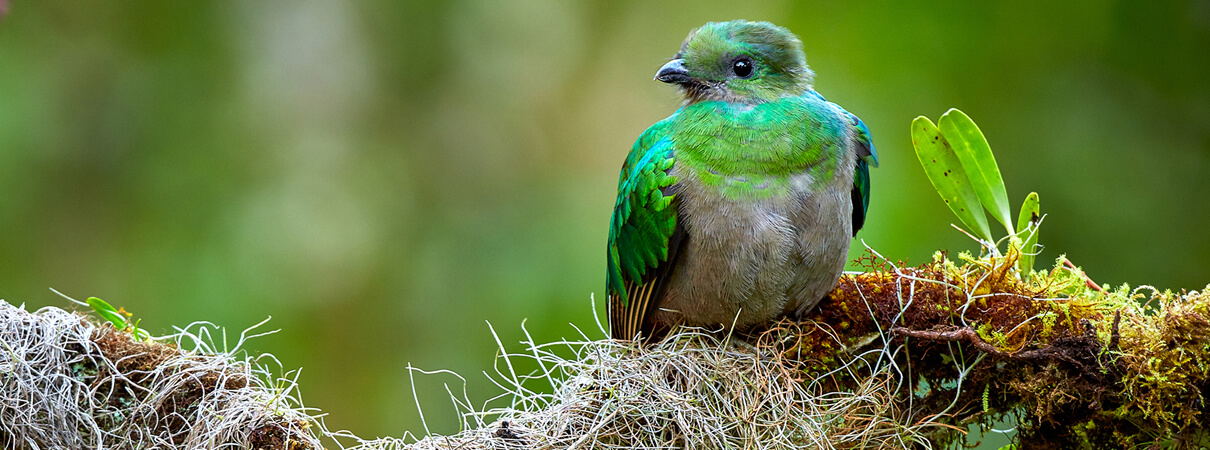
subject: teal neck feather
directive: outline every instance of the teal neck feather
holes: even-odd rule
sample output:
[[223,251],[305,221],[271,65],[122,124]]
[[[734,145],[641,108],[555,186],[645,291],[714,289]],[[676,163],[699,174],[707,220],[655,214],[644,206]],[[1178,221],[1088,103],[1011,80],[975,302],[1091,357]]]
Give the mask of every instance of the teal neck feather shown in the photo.
[[719,101],[700,102],[685,106],[673,116],[672,140],[677,149],[678,165],[695,173],[704,184],[717,187],[728,197],[765,197],[784,192],[788,189],[791,175],[806,173],[818,180],[830,179],[840,159],[844,123],[834,114],[821,114],[820,111],[830,111],[830,106],[815,96],[803,95],[758,104],[730,103]]

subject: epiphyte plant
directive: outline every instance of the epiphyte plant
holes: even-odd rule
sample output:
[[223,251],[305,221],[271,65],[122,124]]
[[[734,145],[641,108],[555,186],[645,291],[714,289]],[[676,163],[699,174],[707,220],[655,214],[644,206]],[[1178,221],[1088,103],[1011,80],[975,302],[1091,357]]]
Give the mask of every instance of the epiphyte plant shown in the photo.
[[1041,221],[1038,194],[1032,191],[1024,201],[1015,225],[1010,216],[1010,207],[1004,182],[989,144],[982,132],[969,116],[957,109],[950,109],[939,119],[939,127],[926,117],[920,116],[913,121],[911,132],[915,151],[930,181],[949,208],[968,229],[986,251],[999,256],[999,241],[992,233],[986,218],[987,213],[1004,226],[1009,244],[1007,253],[1017,255],[1017,267],[1022,277],[1030,276],[1038,247],[1038,227]]

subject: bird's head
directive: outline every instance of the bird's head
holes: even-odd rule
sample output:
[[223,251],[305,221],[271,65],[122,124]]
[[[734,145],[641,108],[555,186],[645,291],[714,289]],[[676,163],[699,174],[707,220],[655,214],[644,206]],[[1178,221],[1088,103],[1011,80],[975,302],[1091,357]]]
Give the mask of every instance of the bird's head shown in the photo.
[[813,74],[807,66],[801,43],[797,37],[788,30],[770,23],[738,20],[726,22],[710,22],[692,31],[683,43],[679,52],[656,73],[655,80],[680,85],[688,103],[711,100],[747,103],[762,103],[786,96],[798,96],[811,86]]

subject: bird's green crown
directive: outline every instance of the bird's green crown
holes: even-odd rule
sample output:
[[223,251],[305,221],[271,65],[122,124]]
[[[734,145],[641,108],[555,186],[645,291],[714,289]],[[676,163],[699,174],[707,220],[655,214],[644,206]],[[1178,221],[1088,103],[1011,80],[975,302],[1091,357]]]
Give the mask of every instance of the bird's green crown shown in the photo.
[[813,74],[807,65],[800,40],[788,30],[770,23],[738,20],[726,22],[710,22],[691,32],[682,45],[681,50],[666,68],[680,60],[682,73],[671,81],[681,85],[689,102],[713,100],[747,103],[760,103],[788,96],[796,96],[810,88]]

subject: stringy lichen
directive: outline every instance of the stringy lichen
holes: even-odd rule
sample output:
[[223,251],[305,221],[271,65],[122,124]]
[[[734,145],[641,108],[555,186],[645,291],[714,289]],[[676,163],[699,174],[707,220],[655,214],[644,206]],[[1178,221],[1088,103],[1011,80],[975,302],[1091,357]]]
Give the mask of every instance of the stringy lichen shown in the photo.
[[[322,448],[316,438],[307,429],[313,419],[298,407],[290,380],[270,378],[267,368],[256,360],[213,351],[199,335],[184,332],[160,341],[137,341],[128,333],[115,331],[111,325],[93,325],[79,315],[56,308],[45,308],[33,313],[0,301],[0,445],[4,448],[218,448],[287,449]],[[181,351],[182,342],[198,347],[198,351]]]
[[[856,364],[841,370],[860,380],[844,392],[831,391],[823,379],[804,379],[791,361],[760,352],[753,346],[737,340],[726,341],[697,330],[685,329],[650,347],[640,348],[633,343],[606,340],[552,343],[529,347],[530,353],[507,355],[503,358],[531,358],[542,362],[545,370],[528,376],[501,370],[498,381],[517,402],[509,407],[483,412],[467,411],[468,431],[454,437],[429,437],[415,446],[419,449],[454,448],[493,448],[504,443],[513,448],[589,448],[612,449],[649,448],[903,448],[925,442],[923,430],[935,425],[925,421],[914,423],[907,410],[890,400],[900,379],[888,354],[875,364]],[[546,379],[556,385],[552,393],[535,393],[524,387],[527,380]],[[554,354],[554,346],[572,350],[575,356],[567,359]]]

